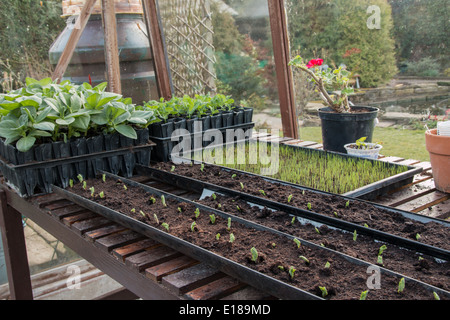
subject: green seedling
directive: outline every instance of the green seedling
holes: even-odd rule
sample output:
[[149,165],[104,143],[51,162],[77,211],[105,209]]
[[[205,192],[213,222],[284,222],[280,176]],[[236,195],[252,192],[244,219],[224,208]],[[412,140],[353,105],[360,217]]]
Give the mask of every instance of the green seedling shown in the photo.
[[360,299],[358,300],[366,300],[368,292],[368,290],[364,291],[363,291],[360,296]]
[[364,223],[364,227],[368,228],[369,227],[367,223]]
[[245,189],[244,188],[244,184],[241,182],[240,181],[241,190]]
[[293,197],[292,193],[291,195],[288,196],[288,203],[290,203]]
[[301,258],[308,266],[310,263],[310,261],[304,256],[299,256],[300,260]]
[[419,233],[417,233],[415,237],[417,241],[419,241],[421,237]]
[[146,218],[147,217],[145,213],[141,210],[140,209],[139,214],[144,218]]
[[161,197],[161,201],[164,207],[168,206],[167,205],[166,202],[165,197],[163,194]]
[[229,242],[232,243],[235,241],[235,237],[233,233],[231,233],[230,236]]
[[221,209],[222,207],[222,205],[220,203],[217,205],[218,209]]
[[135,213],[136,211],[135,207],[134,209],[133,207],[131,210],[132,213]]
[[238,206],[236,206],[236,207],[238,211],[242,211],[242,209]]
[[324,267],[327,269],[330,268],[331,265],[330,262],[327,261]]
[[250,251],[251,251],[252,261],[256,263],[258,258],[258,253],[255,247],[252,247]]
[[152,195],[149,199],[149,201],[153,204],[157,203],[156,202],[156,200]]
[[284,267],[285,266],[279,265],[278,268],[279,270],[284,271],[285,270]]
[[292,279],[294,278],[296,270],[292,265],[289,269],[289,271],[288,271],[291,278]]
[[378,255],[381,256],[383,253],[387,248],[387,247],[386,245],[382,245],[379,249]]
[[106,174],[102,174],[102,181],[105,182],[106,182]]
[[299,248],[301,247],[301,243],[300,240],[299,240],[296,238],[293,239],[293,240],[295,243],[298,249]]
[[356,241],[357,239],[357,232],[358,231],[354,230],[353,237],[353,241]]
[[70,178],[69,183],[70,188],[73,188],[74,183],[72,179],[71,180]]
[[220,239],[220,233],[217,233],[215,237],[217,241]]
[[382,265],[383,265],[383,259],[381,255],[378,255],[377,260],[377,264]]
[[91,191],[91,197],[94,197],[95,189],[96,188],[92,187],[88,189]]
[[175,166],[172,166],[170,171],[173,172],[175,171]]
[[197,209],[194,211],[195,218],[197,219],[199,217],[200,213],[200,212],[199,208],[195,208]]
[[264,190],[259,190],[260,193],[264,196],[266,196],[266,194]]
[[159,224],[159,220],[156,214],[153,214],[154,220],[155,218],[156,224],[160,225]]
[[231,230],[231,218],[230,216],[227,220],[227,229],[228,231]]
[[238,175],[234,174],[230,177],[233,179]]
[[337,219],[338,217],[338,213],[337,212],[333,212],[334,215]]
[[87,190],[87,182],[85,181],[83,181],[83,189],[86,190]]
[[316,227],[315,226],[315,230],[317,234],[320,234],[320,232],[318,228]]
[[167,230],[165,231],[169,232],[169,224],[165,223],[162,223],[162,226]]
[[203,163],[202,162],[200,169],[203,173],[205,167]]
[[348,208],[350,204],[350,200],[348,200],[345,205],[346,208]]
[[195,221],[193,222],[192,223],[190,227],[191,231],[194,232],[195,232],[195,229],[197,225]]
[[291,220],[291,225],[294,225],[296,218],[294,215]]
[[404,291],[405,287],[405,279],[403,278],[401,278],[398,285],[398,289],[397,291],[398,293],[402,293]]
[[84,180],[82,175],[80,174],[78,174],[77,177],[80,183],[84,182],[82,181]]
[[433,296],[435,300],[440,300],[440,299],[439,295],[435,292],[433,292]]
[[276,243],[272,242],[274,243],[271,243],[271,247],[274,248],[276,247]]
[[102,190],[99,194],[99,196],[102,200],[105,196],[103,191]]
[[215,201],[217,197],[215,193],[214,192],[211,196],[213,199]]
[[182,213],[182,209],[179,207],[178,206],[177,211],[180,213]]
[[213,214],[209,216],[210,218],[211,224],[215,224],[216,220],[216,218],[214,214]]
[[309,211],[310,209],[311,211],[312,207],[311,203],[307,203],[307,207]]
[[328,292],[326,288],[327,287],[323,287],[319,286],[319,288],[322,294],[322,296],[324,299],[327,295],[328,297]]

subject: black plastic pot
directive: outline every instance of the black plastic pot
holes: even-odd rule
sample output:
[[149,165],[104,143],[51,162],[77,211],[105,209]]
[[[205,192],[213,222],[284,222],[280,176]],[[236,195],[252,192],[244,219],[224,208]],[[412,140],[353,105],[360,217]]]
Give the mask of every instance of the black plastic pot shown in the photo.
[[[362,111],[360,112],[348,113],[336,113],[330,108],[325,108],[319,109],[318,113],[321,120],[323,145],[324,150],[346,153],[344,146],[346,144],[354,142],[362,137],[367,137],[366,141],[371,143],[376,120],[379,108],[360,106],[353,106],[352,110]],[[363,111],[365,109],[369,110],[366,112]]]

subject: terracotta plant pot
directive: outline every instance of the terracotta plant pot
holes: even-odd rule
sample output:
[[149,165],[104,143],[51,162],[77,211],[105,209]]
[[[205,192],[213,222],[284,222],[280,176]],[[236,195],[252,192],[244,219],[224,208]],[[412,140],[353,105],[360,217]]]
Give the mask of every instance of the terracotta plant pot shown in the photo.
[[446,193],[450,193],[450,136],[441,136],[437,135],[437,129],[433,129],[426,132],[426,147],[430,155],[430,159],[435,185],[438,190]]

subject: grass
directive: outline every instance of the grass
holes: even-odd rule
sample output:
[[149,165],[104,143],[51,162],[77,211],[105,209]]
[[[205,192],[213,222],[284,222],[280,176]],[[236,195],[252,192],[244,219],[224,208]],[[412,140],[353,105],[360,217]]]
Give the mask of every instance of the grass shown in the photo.
[[[426,162],[430,161],[429,155],[425,145],[425,134],[424,130],[417,130],[393,128],[386,128],[376,127],[374,132],[373,141],[382,143],[383,147],[381,154],[385,156],[394,156],[409,159],[419,160]],[[300,137],[302,140],[311,141],[322,143],[321,128],[319,127],[300,127]]]

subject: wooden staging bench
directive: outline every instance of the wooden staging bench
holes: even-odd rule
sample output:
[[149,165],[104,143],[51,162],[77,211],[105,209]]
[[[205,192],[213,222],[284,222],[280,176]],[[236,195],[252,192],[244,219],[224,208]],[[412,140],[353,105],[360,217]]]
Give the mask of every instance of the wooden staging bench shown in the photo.
[[[109,295],[106,299],[155,299],[202,300],[219,299],[242,300],[262,300],[275,298],[210,267],[139,234],[54,194],[40,195],[27,199],[22,198],[4,184],[0,184],[0,222],[4,244],[11,299],[29,299],[33,298],[22,223],[22,215],[32,220],[69,247],[86,260],[122,285],[123,289]],[[450,194],[441,193],[434,188],[430,164],[412,160],[381,156],[380,160],[421,166],[425,169],[421,174],[417,175],[412,183],[379,198],[375,202],[441,219],[448,219],[450,215]],[[162,184],[147,177],[134,177],[137,181],[191,200],[198,199],[200,194],[177,189],[172,186]],[[311,148],[322,148],[318,143],[274,137],[265,134],[254,134],[255,139],[276,141],[281,143],[302,145]]]

